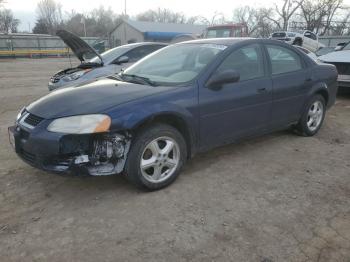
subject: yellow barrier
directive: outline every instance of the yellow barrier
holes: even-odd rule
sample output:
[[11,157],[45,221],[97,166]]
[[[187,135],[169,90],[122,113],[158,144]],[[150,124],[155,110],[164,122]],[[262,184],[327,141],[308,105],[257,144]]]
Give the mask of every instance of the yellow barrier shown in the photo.
[[0,56],[3,55],[30,55],[28,56],[37,55],[41,55],[39,54],[47,55],[52,54],[50,55],[55,55],[68,54],[70,50],[66,49],[54,49],[52,50],[12,50],[0,50]]

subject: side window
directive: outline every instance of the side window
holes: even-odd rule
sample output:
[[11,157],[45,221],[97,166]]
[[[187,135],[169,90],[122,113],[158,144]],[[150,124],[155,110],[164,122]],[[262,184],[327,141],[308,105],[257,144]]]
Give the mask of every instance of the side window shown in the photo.
[[149,54],[161,48],[163,46],[159,45],[148,45],[144,46],[141,46],[133,49],[126,53],[125,55],[129,57],[129,62],[136,62]]
[[304,33],[304,36],[308,38],[311,38],[311,33],[308,31]]
[[301,59],[297,53],[293,51],[283,47],[274,45],[267,45],[267,48],[269,56],[271,62],[272,72],[273,75],[279,74],[296,71],[302,69],[302,64]]
[[240,81],[249,80],[259,78],[264,76],[264,67],[262,54],[261,49],[259,45],[253,44],[255,45],[249,45],[232,52],[221,64],[215,72],[219,72],[229,70],[236,70],[240,75]]

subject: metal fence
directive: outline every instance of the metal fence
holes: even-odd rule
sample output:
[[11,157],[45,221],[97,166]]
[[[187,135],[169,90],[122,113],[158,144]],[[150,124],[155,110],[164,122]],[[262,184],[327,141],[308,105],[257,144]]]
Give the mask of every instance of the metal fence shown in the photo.
[[319,41],[323,44],[328,47],[335,47],[340,43],[345,43],[350,41],[350,36],[320,36],[319,39]]
[[[0,34],[0,57],[20,57],[53,56],[68,55],[69,50],[62,40],[58,37],[49,35],[33,34]],[[108,39],[103,39],[95,37],[82,37],[82,39],[92,46],[98,43],[104,42],[105,49],[109,47],[108,43],[109,43]]]

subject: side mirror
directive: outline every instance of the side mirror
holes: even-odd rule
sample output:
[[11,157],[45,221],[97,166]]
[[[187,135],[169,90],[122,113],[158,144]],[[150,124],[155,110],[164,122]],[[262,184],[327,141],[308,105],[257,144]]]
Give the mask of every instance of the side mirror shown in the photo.
[[239,73],[235,70],[225,70],[225,71],[215,74],[209,79],[207,83],[207,87],[214,90],[218,90],[222,88],[224,84],[239,82],[240,77]]
[[116,62],[116,64],[121,64],[130,62],[129,61],[129,57],[127,56],[122,56],[118,58]]

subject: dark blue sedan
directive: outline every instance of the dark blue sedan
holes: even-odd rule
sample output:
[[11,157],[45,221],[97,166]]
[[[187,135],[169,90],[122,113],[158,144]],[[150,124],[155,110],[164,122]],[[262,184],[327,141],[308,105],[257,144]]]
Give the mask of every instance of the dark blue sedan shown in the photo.
[[149,190],[164,188],[175,180],[186,161],[196,153],[245,138],[292,127],[299,135],[312,136],[318,132],[324,119],[326,110],[335,103],[337,88],[337,72],[335,66],[317,63],[301,51],[284,43],[271,40],[229,38],[231,39],[211,39],[192,41],[176,44],[162,49],[148,56],[118,75],[58,91],[43,97],[22,110],[18,115],[15,125],[9,129],[17,154],[25,161],[33,166],[51,172],[80,174],[85,173],[96,176],[124,173],[131,182],[140,187]]

